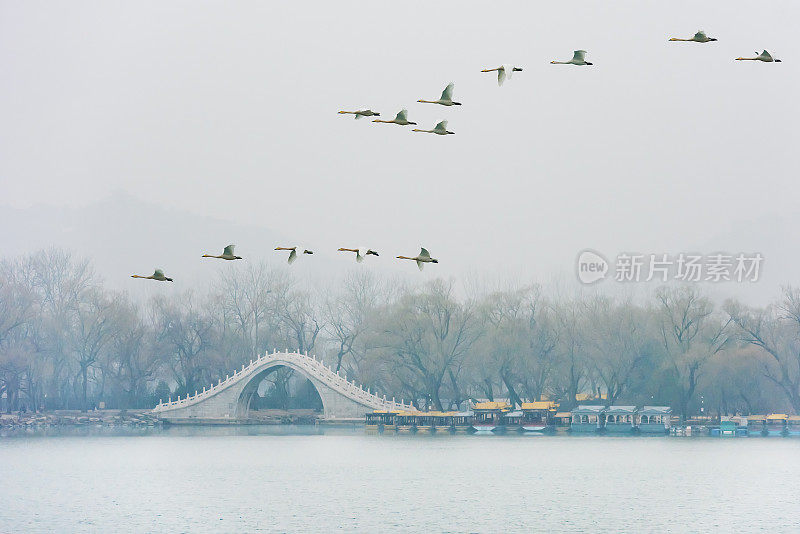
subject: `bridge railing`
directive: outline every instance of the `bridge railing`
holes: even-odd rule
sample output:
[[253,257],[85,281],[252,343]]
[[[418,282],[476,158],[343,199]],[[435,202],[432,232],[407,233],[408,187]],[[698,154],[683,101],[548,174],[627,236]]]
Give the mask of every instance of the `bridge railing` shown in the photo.
[[384,396],[380,397],[369,390],[364,390],[362,386],[348,380],[316,358],[305,354],[284,352],[280,353],[276,351],[271,354],[265,353],[225,378],[209,388],[204,387],[202,391],[197,391],[192,395],[174,400],[169,398],[167,402],[160,401],[154,412],[162,411],[190,406],[214,395],[246,377],[250,376],[255,369],[272,360],[281,359],[291,361],[309,375],[319,380],[340,393],[364,404],[383,409],[407,410],[412,408],[411,404],[406,404],[403,400],[396,402],[393,397],[390,401]]

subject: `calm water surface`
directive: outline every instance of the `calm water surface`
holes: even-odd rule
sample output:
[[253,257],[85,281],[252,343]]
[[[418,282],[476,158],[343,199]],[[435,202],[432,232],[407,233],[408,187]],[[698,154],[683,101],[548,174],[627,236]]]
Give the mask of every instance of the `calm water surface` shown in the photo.
[[617,532],[800,531],[800,439],[772,438],[716,438],[522,436],[409,436],[365,435],[361,429],[248,427],[240,428],[176,428],[118,434],[66,433],[44,436],[8,436],[0,438],[0,532],[254,532],[374,532],[397,531],[432,532],[561,532],[604,531]]

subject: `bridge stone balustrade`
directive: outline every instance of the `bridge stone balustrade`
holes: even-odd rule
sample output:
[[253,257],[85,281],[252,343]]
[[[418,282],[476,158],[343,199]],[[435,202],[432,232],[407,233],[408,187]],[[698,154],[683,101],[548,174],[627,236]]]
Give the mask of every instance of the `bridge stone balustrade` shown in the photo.
[[347,380],[315,357],[293,352],[266,353],[214,385],[186,398],[162,402],[154,408],[153,413],[167,422],[234,422],[247,419],[251,399],[256,393],[259,384],[267,375],[278,367],[288,367],[300,373],[310,380],[318,392],[323,404],[324,419],[329,420],[362,418],[366,412],[374,410],[410,410],[412,405],[378,396]]

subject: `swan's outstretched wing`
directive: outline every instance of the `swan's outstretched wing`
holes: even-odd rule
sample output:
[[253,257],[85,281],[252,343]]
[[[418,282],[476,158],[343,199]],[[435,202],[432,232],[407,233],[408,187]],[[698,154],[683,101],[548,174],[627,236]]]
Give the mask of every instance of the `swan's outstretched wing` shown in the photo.
[[699,40],[704,40],[707,38],[706,34],[703,30],[699,30],[694,36],[694,39]]
[[297,257],[297,255],[296,250],[292,250],[288,258],[288,263],[291,264],[296,261]]
[[230,256],[234,255],[234,249],[235,245],[231,245],[233,244],[229,245],[224,248],[223,255],[230,255]]
[[163,270],[161,269],[155,269],[153,276],[155,278],[163,277],[165,276]]
[[574,50],[573,60],[581,62],[581,61],[585,61],[585,57],[587,52],[584,50],[576,50],[575,52]]
[[760,55],[769,61],[773,59],[771,55],[767,50],[763,50],[761,54]]
[[[430,256],[429,252],[426,248],[422,247],[419,256],[422,258],[430,258]],[[442,121],[445,122],[447,121]]]
[[398,112],[395,118],[395,121],[403,122],[407,122],[407,115],[408,111],[405,109],[403,109],[399,112]]
[[503,66],[497,70],[497,78],[498,86],[502,86],[505,81],[507,77],[510,78],[510,73],[506,67],[504,66]]
[[452,100],[454,85],[453,81],[446,86],[446,87],[442,93],[441,98],[443,100]]
[[422,271],[424,266],[424,264],[422,261],[418,260],[416,260],[416,263],[420,271]]
[[434,131],[438,131],[445,132],[447,131],[448,120],[444,120],[438,123],[437,123],[435,127],[434,126]]

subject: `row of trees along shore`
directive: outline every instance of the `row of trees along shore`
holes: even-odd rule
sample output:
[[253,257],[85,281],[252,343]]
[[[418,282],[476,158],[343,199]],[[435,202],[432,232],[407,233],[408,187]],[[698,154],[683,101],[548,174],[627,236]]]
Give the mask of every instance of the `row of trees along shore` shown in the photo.
[[[103,402],[107,408],[151,408],[161,399],[186,395],[216,382],[257,355],[276,347],[317,354],[346,376],[380,394],[411,400],[419,408],[449,409],[469,399],[556,400],[567,410],[584,394],[603,396],[605,404],[670,405],[682,417],[704,414],[800,412],[800,289],[787,287],[778,301],[762,309],[731,301],[716,307],[695,285],[662,286],[640,302],[585,292],[567,296],[551,294],[534,285],[459,297],[451,282],[438,280],[412,285],[386,280],[364,269],[351,272],[336,287],[320,291],[309,291],[286,269],[263,264],[226,265],[202,292],[171,287],[164,294],[139,303],[124,292],[105,289],[89,263],[61,250],[52,249],[0,262],[0,394],[7,410],[91,409]],[[272,390],[285,384],[291,372],[272,373]]]

